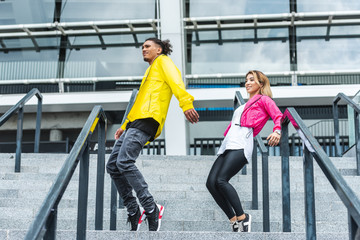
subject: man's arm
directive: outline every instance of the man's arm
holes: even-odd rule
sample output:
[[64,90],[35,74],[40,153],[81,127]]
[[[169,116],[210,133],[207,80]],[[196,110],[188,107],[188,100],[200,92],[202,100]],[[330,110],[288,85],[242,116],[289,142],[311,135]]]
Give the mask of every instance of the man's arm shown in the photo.
[[199,115],[193,106],[194,97],[186,91],[185,86],[179,71],[175,65],[170,58],[164,58],[161,64],[162,74],[164,74],[165,80],[171,89],[175,97],[179,100],[179,104],[183,111],[186,117],[189,122],[194,123],[198,122]]

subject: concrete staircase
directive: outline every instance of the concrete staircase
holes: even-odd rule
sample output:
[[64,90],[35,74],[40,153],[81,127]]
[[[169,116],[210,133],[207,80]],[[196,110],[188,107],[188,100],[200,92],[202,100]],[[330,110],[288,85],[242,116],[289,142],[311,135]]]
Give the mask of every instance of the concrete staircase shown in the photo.
[[[129,227],[126,223],[127,215],[125,209],[118,209],[117,222],[117,231],[109,231],[110,207],[110,177],[105,175],[104,231],[94,231],[96,168],[96,156],[91,154],[90,161],[89,193],[88,210],[88,225],[87,239],[238,239],[240,234],[232,233],[226,216],[215,203],[205,187],[206,178],[215,157],[211,156],[142,156],[137,160],[137,165],[144,175],[157,202],[165,206],[164,218],[162,225],[161,232],[148,233],[146,223],[141,227],[141,231],[136,233],[128,231]],[[21,173],[14,173],[14,154],[0,154],[0,239],[12,240],[17,239],[23,239],[26,232],[50,188],[67,155],[61,154],[22,154]],[[280,157],[269,157],[270,177],[270,233],[262,233],[262,207],[261,162],[259,164],[259,210],[251,210],[251,163],[248,167],[248,175],[239,174],[233,178],[232,182],[238,191],[245,210],[253,216],[252,233],[240,233],[242,239],[305,239],[304,203],[302,157],[292,157],[290,161],[291,207],[292,227],[292,233],[282,233],[281,178],[281,166]],[[317,239],[348,239],[348,218],[346,209],[333,189],[315,163],[315,176],[317,235]],[[76,172],[59,205],[57,239],[76,239],[76,229],[78,182],[78,173]],[[355,192],[360,193],[360,179],[355,174],[355,160],[351,158],[332,158],[333,163],[341,172],[346,180],[352,187]]]

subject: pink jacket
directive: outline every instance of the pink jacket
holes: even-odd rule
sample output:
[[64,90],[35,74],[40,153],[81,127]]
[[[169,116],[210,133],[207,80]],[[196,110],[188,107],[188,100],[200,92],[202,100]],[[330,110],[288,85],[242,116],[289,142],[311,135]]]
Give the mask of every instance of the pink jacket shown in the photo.
[[[246,104],[240,120],[240,125],[246,127],[253,128],[253,136],[255,137],[262,129],[270,117],[274,120],[274,126],[273,131],[277,130],[281,130],[281,123],[282,114],[278,107],[277,107],[275,103],[270,97],[262,95],[256,95],[250,99]],[[225,137],[230,128],[231,124],[230,124],[225,131],[224,135]]]

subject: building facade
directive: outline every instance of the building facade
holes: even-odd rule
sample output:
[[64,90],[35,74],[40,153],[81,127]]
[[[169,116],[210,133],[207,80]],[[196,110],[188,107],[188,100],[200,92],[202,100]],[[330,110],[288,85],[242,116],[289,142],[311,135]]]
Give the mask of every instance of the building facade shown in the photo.
[[[200,115],[200,123],[189,126],[177,105],[176,98],[172,101],[164,133],[159,137],[165,141],[166,154],[191,154],[195,138],[220,138],[231,116],[235,91],[239,91],[246,98],[246,92],[243,87],[245,74],[252,69],[259,69],[269,76],[276,102],[283,110],[287,107],[294,107],[309,125],[324,125],[332,116],[332,99],[341,91],[352,98],[360,89],[360,6],[360,2],[355,0],[343,1],[276,0],[272,1],[254,0],[107,0],[103,1],[75,0],[1,0],[0,5],[0,91],[1,97],[0,110],[2,114],[34,86],[44,94],[44,101],[41,140],[54,142],[68,139],[74,142],[93,106],[102,105],[108,117],[107,139],[111,142],[115,130],[119,127],[132,89],[138,88],[147,64],[142,59],[141,46],[146,38],[155,37],[170,40],[174,48],[171,57],[182,73],[184,81],[189,91],[195,98],[194,104]],[[31,101],[25,115],[24,140],[31,141],[33,133],[35,116]],[[0,128],[2,142],[15,141],[16,123],[15,118]],[[340,113],[345,122],[348,115],[347,107],[342,107]],[[349,135],[348,126],[344,122],[343,135]],[[263,132],[264,136],[271,131],[270,122]],[[319,135],[331,134],[324,130]]]

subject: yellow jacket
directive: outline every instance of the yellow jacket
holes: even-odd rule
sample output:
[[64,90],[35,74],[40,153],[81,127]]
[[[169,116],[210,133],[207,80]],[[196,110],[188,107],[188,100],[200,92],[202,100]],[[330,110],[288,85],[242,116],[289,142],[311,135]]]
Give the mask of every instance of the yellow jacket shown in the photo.
[[148,118],[152,118],[160,124],[155,137],[156,138],[160,135],[165,122],[172,94],[179,100],[179,105],[183,112],[192,108],[193,108],[193,96],[186,92],[185,86],[182,80],[181,73],[170,58],[165,55],[159,55],[153,62],[146,71],[141,84],[134,104],[121,128],[125,131],[128,121],[132,122],[138,119]]

